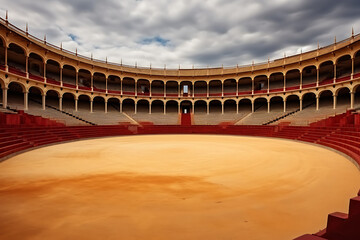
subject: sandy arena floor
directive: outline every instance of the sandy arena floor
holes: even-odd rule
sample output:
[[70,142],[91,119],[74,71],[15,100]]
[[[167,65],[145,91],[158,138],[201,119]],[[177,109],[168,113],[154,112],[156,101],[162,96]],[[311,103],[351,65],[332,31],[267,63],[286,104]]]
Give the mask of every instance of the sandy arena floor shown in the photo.
[[335,211],[347,211],[349,198],[355,196],[359,188],[360,176],[358,169],[349,160],[333,151],[307,144],[284,140],[245,137],[202,135],[157,135],[108,138],[82,141],[57,145],[39,149],[19,155],[0,164],[0,239],[124,239],[185,240],[198,239],[215,240],[224,239],[228,240],[241,239],[253,240],[264,239],[288,240],[305,233],[313,233],[325,227],[328,213]]

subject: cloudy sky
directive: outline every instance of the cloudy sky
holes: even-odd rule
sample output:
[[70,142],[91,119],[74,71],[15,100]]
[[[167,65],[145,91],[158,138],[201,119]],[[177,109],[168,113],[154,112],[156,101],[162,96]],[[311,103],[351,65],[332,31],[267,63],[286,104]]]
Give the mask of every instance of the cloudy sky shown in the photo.
[[48,42],[58,45],[62,42],[64,48],[73,51],[77,48],[79,53],[86,56],[93,54],[94,58],[120,63],[121,59],[124,64],[144,66],[163,67],[165,63],[168,68],[182,68],[201,67],[232,66],[267,61],[268,57],[272,59],[280,58],[285,54],[290,55],[316,48],[318,42],[323,46],[333,43],[335,35],[339,41],[350,36],[352,26],[356,33],[360,33],[360,0],[190,0],[26,0],[0,0],[0,16],[5,18],[5,11],[9,10],[9,21],[24,30],[27,22],[31,34],[41,38],[46,34]]

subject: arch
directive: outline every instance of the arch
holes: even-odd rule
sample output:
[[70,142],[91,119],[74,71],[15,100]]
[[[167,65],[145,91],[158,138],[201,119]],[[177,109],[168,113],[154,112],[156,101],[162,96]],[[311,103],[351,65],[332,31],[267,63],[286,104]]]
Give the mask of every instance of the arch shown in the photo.
[[164,102],[160,100],[155,100],[151,102],[151,113],[164,113]]
[[137,106],[137,113],[149,113],[150,105],[149,101],[144,99],[140,99],[142,100],[138,100],[136,104]]
[[119,99],[114,97],[112,97],[107,100],[108,107],[107,108],[109,113],[116,112],[120,112],[120,105],[121,103]]
[[254,101],[254,112],[267,112],[268,107],[267,106],[267,99],[262,97],[258,98],[257,97]]
[[100,96],[95,96],[93,99],[93,112],[105,112],[105,103],[106,105],[104,97]]
[[336,102],[337,107],[343,108],[345,109],[350,108],[351,104],[351,100],[350,89],[346,87],[345,87],[338,89],[336,93],[336,98],[337,104]]
[[329,60],[328,61],[322,62],[319,66],[319,85],[329,84],[333,83],[334,76],[334,65],[333,61]]
[[193,89],[193,85],[191,81],[181,81],[180,86],[180,92],[181,96],[185,97],[192,96]]
[[135,93],[135,80],[132,78],[127,77],[123,78],[122,82],[122,86],[123,94],[126,95],[134,95]]
[[317,78],[317,70],[316,66],[312,65],[311,65],[304,68],[303,67],[302,74],[302,87],[304,88],[314,86],[316,86]]
[[93,75],[93,87],[94,91],[98,90],[99,91],[103,91],[103,93],[106,89],[106,78],[105,74],[99,72],[95,72]]
[[166,102],[166,114],[169,114],[174,113],[178,114],[178,102],[173,100],[170,100]]
[[9,71],[15,72],[15,73],[19,74],[24,75],[26,71],[26,50],[21,46],[14,43],[10,43],[9,47],[7,51],[8,53],[7,57],[7,62],[9,67]]
[[51,89],[46,92],[46,104],[51,106],[54,107],[59,108],[59,97],[60,95],[58,91],[54,90]]
[[249,77],[242,77],[244,78],[240,78],[238,82],[238,94],[240,95],[247,94],[251,94],[252,92],[252,85],[253,83],[251,78]]
[[132,99],[124,99],[122,102],[122,111],[128,113],[135,113],[135,101]]
[[[35,86],[31,86],[29,89],[28,97],[28,101],[29,109],[42,109],[44,91],[40,88]],[[45,102],[46,104],[46,101]]]
[[91,81],[91,72],[85,69],[80,69],[78,72],[78,84],[79,88],[81,88],[86,90],[90,90],[92,84]]
[[352,60],[350,55],[344,55],[340,57],[336,60],[336,78],[346,77],[347,76],[351,76],[352,70]]
[[70,65],[64,65],[62,71],[62,77],[63,85],[66,86],[71,87],[75,87],[76,85],[76,78],[77,72],[76,68]]
[[44,77],[44,61],[43,57],[35,53],[31,53],[29,54],[28,63],[28,71],[30,76],[33,75]]
[[219,80],[211,80],[209,83],[209,95],[212,96],[221,96],[222,94],[222,82]]
[[185,101],[181,101],[180,106],[182,114],[183,113],[191,113],[192,111],[192,102],[187,100],[183,100]]
[[73,93],[67,92],[62,95],[62,104],[63,110],[67,111],[71,111],[75,110],[75,97],[76,97]]
[[298,89],[300,88],[301,80],[301,74],[299,69],[294,69],[286,72],[285,79],[285,86],[286,90],[291,90]]
[[299,109],[300,109],[300,99],[298,95],[290,95],[288,96],[287,96],[285,100],[286,100],[285,105],[286,103],[286,110],[289,111],[293,111]]
[[230,100],[226,100],[223,104],[224,104],[224,113],[236,113],[237,111],[237,104],[235,100],[232,99],[228,99]]
[[111,91],[118,92],[118,93],[121,92],[121,80],[119,76],[114,75],[110,75],[108,76],[107,87],[108,91],[111,92]]
[[255,93],[259,93],[266,92],[268,88],[268,77],[265,75],[259,75],[254,78],[254,89]]
[[178,96],[178,82],[176,81],[167,81],[166,84],[166,96]]
[[319,109],[324,108],[332,108],[333,106],[333,92],[330,90],[325,90],[319,93]]
[[78,96],[78,111],[84,111],[89,112],[90,110],[90,98],[91,100],[90,96],[83,94]]
[[159,80],[155,80],[151,82],[151,92],[152,96],[164,96],[164,86],[165,86],[163,81]]
[[202,81],[196,81],[194,84],[194,96],[197,97],[203,97],[207,96],[207,83],[208,82],[200,80]]
[[235,96],[236,94],[236,86],[237,84],[236,79],[226,79],[223,84],[224,86],[224,95],[228,95]]
[[209,112],[210,114],[215,113],[213,114],[218,113],[216,114],[222,113],[222,104],[220,100],[213,100],[209,102]]
[[270,99],[270,111],[273,112],[283,112],[284,110],[284,101],[282,97],[280,96],[275,96],[271,98]]
[[60,63],[51,59],[48,59],[46,63],[46,68],[45,73],[46,71],[46,77],[49,82],[54,81],[58,83],[60,82]]
[[199,101],[195,101],[194,106],[194,113],[197,114],[206,114],[207,112],[207,102],[203,100],[197,100]]
[[270,91],[283,91],[284,85],[284,74],[281,72],[274,72],[276,73],[272,73],[269,78],[269,87]]
[[301,99],[302,103],[303,110],[305,108],[312,109],[316,109],[316,94],[312,92],[308,92],[308,93],[303,94]]
[[239,113],[247,113],[252,112],[252,103],[250,99],[244,98],[245,99],[241,99],[238,104],[238,109]]
[[141,96],[149,96],[150,94],[150,81],[146,79],[139,79],[137,82],[137,94]]
[[8,101],[7,99],[8,104],[11,108],[18,109],[24,109],[24,98],[25,86],[21,83],[13,81],[14,82],[10,82],[8,86],[8,95],[7,93]]

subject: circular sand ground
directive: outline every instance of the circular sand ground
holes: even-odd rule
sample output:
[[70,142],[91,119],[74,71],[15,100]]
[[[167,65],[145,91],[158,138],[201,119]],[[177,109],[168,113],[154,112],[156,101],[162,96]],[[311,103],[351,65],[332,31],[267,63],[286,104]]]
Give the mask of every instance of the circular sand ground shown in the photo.
[[334,211],[347,211],[349,198],[357,193],[360,176],[357,168],[346,158],[332,151],[311,145],[291,141],[263,138],[199,135],[156,135],[107,138],[82,141],[57,145],[39,149],[19,155],[0,164],[0,239],[152,239],[156,240],[205,239],[210,240],[227,239],[291,239],[304,233],[313,233],[326,226],[327,214]]

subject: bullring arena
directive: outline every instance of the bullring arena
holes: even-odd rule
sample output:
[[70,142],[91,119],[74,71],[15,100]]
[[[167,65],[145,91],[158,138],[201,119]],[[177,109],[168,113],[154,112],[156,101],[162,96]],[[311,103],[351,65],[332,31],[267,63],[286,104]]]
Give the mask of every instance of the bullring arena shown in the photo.
[[0,154],[0,239],[270,239],[320,240],[325,239],[359,239],[360,209],[359,183],[360,143],[360,36],[353,33],[348,39],[308,52],[263,63],[229,68],[179,69],[145,68],[112,63],[82,56],[37,38],[9,23],[7,19],[0,19],[0,34],[1,131]]

